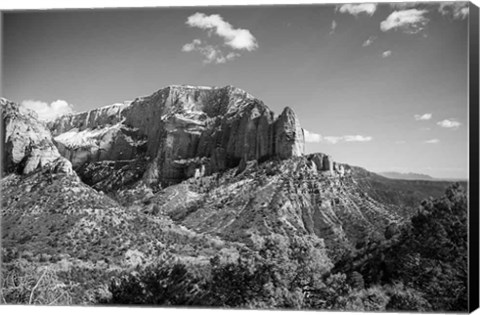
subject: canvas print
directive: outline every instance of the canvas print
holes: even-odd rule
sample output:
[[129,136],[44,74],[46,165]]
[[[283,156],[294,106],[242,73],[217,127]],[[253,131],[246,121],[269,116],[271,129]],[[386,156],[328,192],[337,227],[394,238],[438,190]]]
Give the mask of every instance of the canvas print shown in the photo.
[[479,9],[468,2],[405,2],[243,6],[229,7],[215,6],[3,12],[2,134],[1,219],[1,303],[47,305],[109,305],[355,311],[463,312],[469,310],[469,293],[475,285],[469,282],[468,248],[469,178],[469,20]]

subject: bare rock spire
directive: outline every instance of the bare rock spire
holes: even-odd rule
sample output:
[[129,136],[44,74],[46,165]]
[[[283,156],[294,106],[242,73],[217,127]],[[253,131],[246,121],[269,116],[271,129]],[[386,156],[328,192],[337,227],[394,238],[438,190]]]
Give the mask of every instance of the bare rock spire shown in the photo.
[[303,130],[296,115],[292,109],[288,107],[286,107],[275,123],[275,154],[282,159],[287,159],[296,156],[302,156],[304,153],[304,148],[305,146]]

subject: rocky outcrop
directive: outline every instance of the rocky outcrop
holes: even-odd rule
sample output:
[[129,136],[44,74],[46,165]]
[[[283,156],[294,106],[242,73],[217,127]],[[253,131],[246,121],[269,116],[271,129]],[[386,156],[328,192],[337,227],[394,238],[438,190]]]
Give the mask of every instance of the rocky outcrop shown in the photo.
[[332,172],[334,171],[334,163],[331,157],[325,154],[323,162],[324,167],[323,171],[324,170]]
[[316,170],[324,170],[323,163],[324,159],[324,155],[322,154],[315,154],[311,157],[311,161],[315,164],[316,168]]
[[146,139],[137,133],[135,129],[126,127],[119,123],[112,125],[107,125],[102,128],[81,130],[77,128],[72,129],[55,137],[55,141],[60,152],[63,156],[70,160],[76,168],[87,162],[92,162],[104,160],[126,160],[133,159],[144,153],[146,146]]
[[136,128],[130,128],[122,124],[124,118],[122,115],[123,111],[131,102],[126,102],[122,104],[115,104],[86,112],[64,116],[48,124],[48,126],[55,137],[55,141],[59,150],[62,155],[71,161],[74,167],[78,167],[87,162],[92,162],[106,160],[126,160],[133,159],[144,152],[146,147],[146,138],[141,135]]
[[282,159],[287,159],[296,156],[301,156],[304,151],[304,135],[298,119],[296,115],[290,107],[286,107],[275,123],[275,154]]
[[123,109],[128,106],[131,102],[124,102],[95,109],[90,111],[74,114],[66,115],[52,122],[48,122],[48,126],[54,136],[56,136],[69,130],[76,129],[80,131],[91,129],[101,128],[107,125],[114,125],[121,122],[122,118],[121,114]]
[[213,87],[169,86],[149,96],[136,99],[130,103],[118,104],[83,113],[61,117],[49,125],[62,155],[72,161],[74,167],[79,167],[85,163],[107,160],[129,160],[140,156],[148,158],[150,162],[143,176],[145,181],[151,183],[159,182],[165,184],[175,183],[186,178],[205,175],[237,166],[242,159],[262,161],[274,157],[285,159],[303,154],[304,148],[303,132],[295,114],[289,107],[275,120],[273,112],[261,101],[242,90],[231,86],[220,88]]
[[319,172],[325,172],[332,175],[345,175],[345,166],[342,164],[333,161],[332,157],[329,155],[321,153],[315,153],[308,156],[308,160],[310,161],[315,165],[315,169]]
[[33,172],[40,168],[48,168],[53,172],[73,174],[71,163],[60,155],[53,141],[50,131],[38,120],[38,116],[32,111],[16,104],[5,99],[0,99],[0,103],[2,112],[2,143],[3,147],[2,152],[2,173],[5,174],[11,173],[28,174]]

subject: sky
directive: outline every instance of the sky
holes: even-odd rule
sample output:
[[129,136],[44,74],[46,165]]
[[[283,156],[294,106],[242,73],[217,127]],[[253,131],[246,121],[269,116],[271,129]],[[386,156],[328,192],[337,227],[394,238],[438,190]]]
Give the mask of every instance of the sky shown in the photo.
[[231,85],[241,88],[260,99],[278,115],[286,105],[295,111],[306,134],[306,153],[323,152],[331,155],[337,161],[367,168],[372,171],[389,171],[422,173],[441,178],[468,178],[468,9],[464,4],[416,3],[401,4],[346,4],[283,6],[215,7],[58,11],[7,12],[3,15],[2,96],[38,111],[43,119],[52,119],[61,114],[84,111],[150,94],[168,85],[177,84],[222,86]]

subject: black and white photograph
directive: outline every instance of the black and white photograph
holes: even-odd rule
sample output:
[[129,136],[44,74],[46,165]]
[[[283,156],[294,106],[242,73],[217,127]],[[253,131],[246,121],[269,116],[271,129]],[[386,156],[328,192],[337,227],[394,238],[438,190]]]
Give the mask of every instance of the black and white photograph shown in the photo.
[[478,303],[478,6],[470,2],[333,3],[167,6],[155,7],[7,10],[1,11],[1,140],[2,160],[0,185],[1,241],[0,304],[214,309],[440,313],[474,311]]

